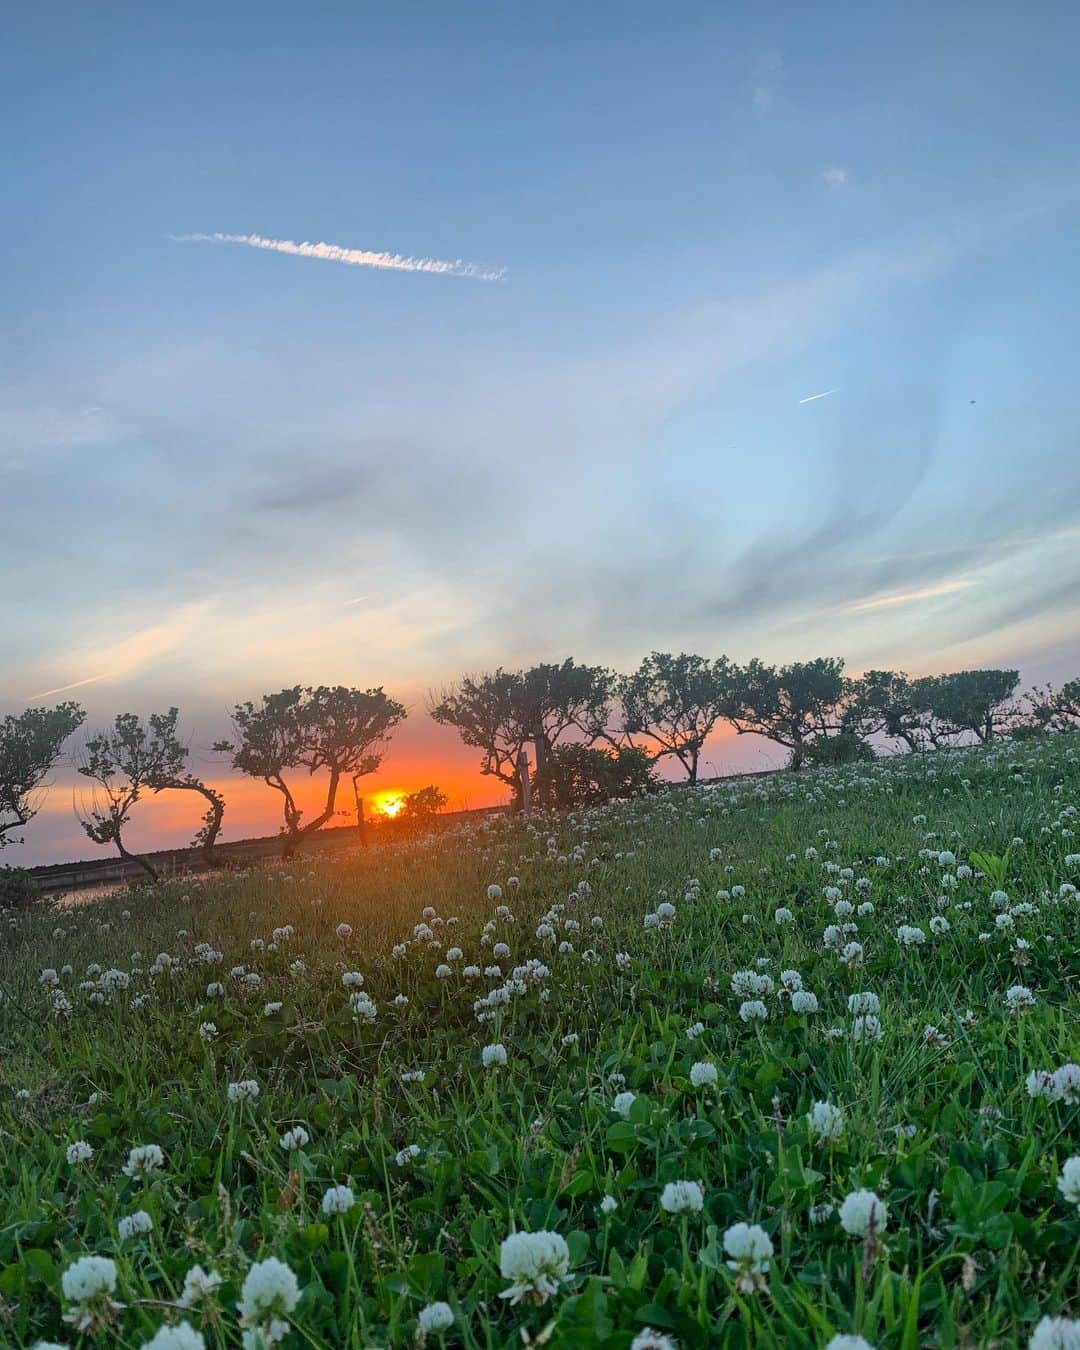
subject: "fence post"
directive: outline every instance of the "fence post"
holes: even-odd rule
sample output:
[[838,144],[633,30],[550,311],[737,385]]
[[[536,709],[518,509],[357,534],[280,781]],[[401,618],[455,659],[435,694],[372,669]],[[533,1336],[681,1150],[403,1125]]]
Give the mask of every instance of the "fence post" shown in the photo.
[[531,789],[528,757],[523,747],[519,752],[517,764],[517,768],[520,784],[522,813],[527,816],[530,812],[531,798]]

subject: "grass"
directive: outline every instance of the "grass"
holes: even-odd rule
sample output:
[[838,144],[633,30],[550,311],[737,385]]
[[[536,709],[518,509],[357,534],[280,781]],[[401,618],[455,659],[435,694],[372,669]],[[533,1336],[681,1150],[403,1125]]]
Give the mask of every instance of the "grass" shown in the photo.
[[[529,824],[498,817],[425,840],[194,883],[135,890],[78,908],[10,914],[0,955],[0,1342],[137,1347],[182,1320],[217,1348],[242,1343],[238,1302],[250,1265],[272,1255],[294,1271],[300,1296],[278,1325],[250,1316],[246,1343],[312,1347],[540,1345],[627,1348],[646,1326],[681,1346],[820,1347],[837,1334],[860,1334],[873,1347],[1025,1346],[1040,1316],[1080,1316],[1080,1212],[1056,1186],[1064,1160],[1080,1151],[1080,1104],[1029,1095],[1027,1075],[1080,1060],[1080,898],[1080,742],[1066,735],[986,751],[896,759],[857,769],[774,775]],[[500,1243],[514,1230],[561,1234],[569,1267],[553,1297],[501,1298]],[[86,1301],[85,1333],[63,1320],[62,1272],[87,1253],[115,1261],[117,1290]],[[738,1222],[762,1225],[774,1246],[769,1268],[740,1280],[723,1249],[724,1232]],[[888,1208],[884,1231],[849,1235],[835,1211],[858,1188],[872,1190]],[[854,1041],[847,997],[863,990],[879,995],[881,1039]],[[533,957],[550,971],[491,1008],[473,1005]],[[193,1264],[218,1272],[222,1283],[199,1307],[175,1307]],[[658,1203],[665,1184],[698,1181],[704,1210],[671,1216]],[[833,1141],[812,1138],[806,1114],[820,1100],[842,1108],[845,1128]],[[779,990],[783,971],[797,970],[821,1009],[799,1016]],[[159,1144],[165,1165],[141,1179],[122,1172],[132,1147]],[[861,962],[822,941],[827,926],[855,922]],[[376,1016],[354,1015],[344,972],[361,971]],[[453,1327],[425,1333],[417,1316],[432,1301],[451,1305]],[[71,1010],[58,1012],[39,972],[71,966],[58,985]],[[767,973],[771,991],[733,993],[735,972]],[[323,1195],[346,1184],[355,1202],[342,1215],[322,1212]],[[120,1240],[119,1220],[142,1210],[153,1230]],[[829,887],[874,911],[838,919]],[[1032,990],[1034,1005],[1011,1012],[1004,995],[1015,984]],[[998,889],[1018,908],[1012,929],[997,927]],[[305,1148],[284,1150],[279,1140],[295,1124],[311,1135]],[[693,1087],[691,1065],[715,1064],[716,1086]],[[229,1083],[257,1082],[257,1099],[229,1101]],[[760,996],[768,1020],[742,1021],[740,1005]],[[506,1065],[482,1068],[482,1047],[503,1044]],[[431,941],[413,934],[426,906],[436,912]],[[435,976],[449,946],[463,950],[448,979]],[[69,1163],[66,1150],[79,1139],[93,1147],[90,1160]],[[902,947],[898,926],[921,927],[925,943]],[[500,965],[502,975],[465,976],[468,965]],[[674,920],[644,926],[666,901]]]

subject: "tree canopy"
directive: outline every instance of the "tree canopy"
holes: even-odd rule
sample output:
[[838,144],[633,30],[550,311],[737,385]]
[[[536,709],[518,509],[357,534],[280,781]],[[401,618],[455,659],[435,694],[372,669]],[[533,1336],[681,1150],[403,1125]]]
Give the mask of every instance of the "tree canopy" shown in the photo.
[[0,723],[0,848],[22,840],[15,832],[23,829],[36,814],[40,804],[38,794],[59,759],[64,743],[85,720],[85,711],[77,702],[67,701],[50,708],[30,708],[19,714],[8,714]]
[[623,713],[623,730],[632,744],[640,736],[653,744],[653,763],[666,756],[673,756],[685,770],[690,783],[697,782],[699,759],[703,745],[731,703],[734,671],[726,656],[712,661],[697,655],[654,652],[643,660],[636,672],[618,679],[617,690]]
[[[263,696],[258,704],[250,701],[236,705],[232,714],[237,741],[219,743],[215,748],[230,754],[234,769],[263,781],[282,795],[284,851],[289,855],[298,843],[322,827],[335,813],[337,793],[343,776],[354,781],[377,770],[382,760],[382,750],[395,727],[406,717],[406,710],[379,687],[365,690],[343,686],[296,686]],[[324,770],[328,776],[324,806],[306,822],[285,774],[296,769],[305,769],[310,776]]]

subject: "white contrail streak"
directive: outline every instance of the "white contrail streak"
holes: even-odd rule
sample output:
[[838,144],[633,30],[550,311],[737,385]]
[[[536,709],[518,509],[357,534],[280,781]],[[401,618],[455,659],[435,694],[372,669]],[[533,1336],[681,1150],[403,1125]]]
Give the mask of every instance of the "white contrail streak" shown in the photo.
[[69,684],[38,693],[27,697],[26,702],[32,702],[65,692],[76,689],[89,684],[109,678],[105,673],[83,679]]
[[234,244],[296,256],[332,261],[357,266],[412,272],[425,272],[490,281],[504,280],[506,267],[491,268],[458,260],[454,261],[416,257],[344,247],[323,242],[315,243],[269,238],[256,234],[192,233],[168,237],[178,242]]
[[832,395],[839,391],[838,387],[803,398],[798,401],[800,405],[809,403]]

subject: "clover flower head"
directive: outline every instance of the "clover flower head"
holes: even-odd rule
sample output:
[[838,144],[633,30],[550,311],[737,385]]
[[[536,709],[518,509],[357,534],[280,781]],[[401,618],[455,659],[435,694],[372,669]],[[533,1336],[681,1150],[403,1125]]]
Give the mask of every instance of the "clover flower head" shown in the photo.
[[500,1251],[500,1271],[503,1277],[513,1282],[499,1295],[514,1304],[524,1301],[541,1305],[556,1292],[569,1275],[570,1257],[568,1246],[560,1234],[550,1231],[540,1231],[533,1233],[513,1233],[503,1240]]

